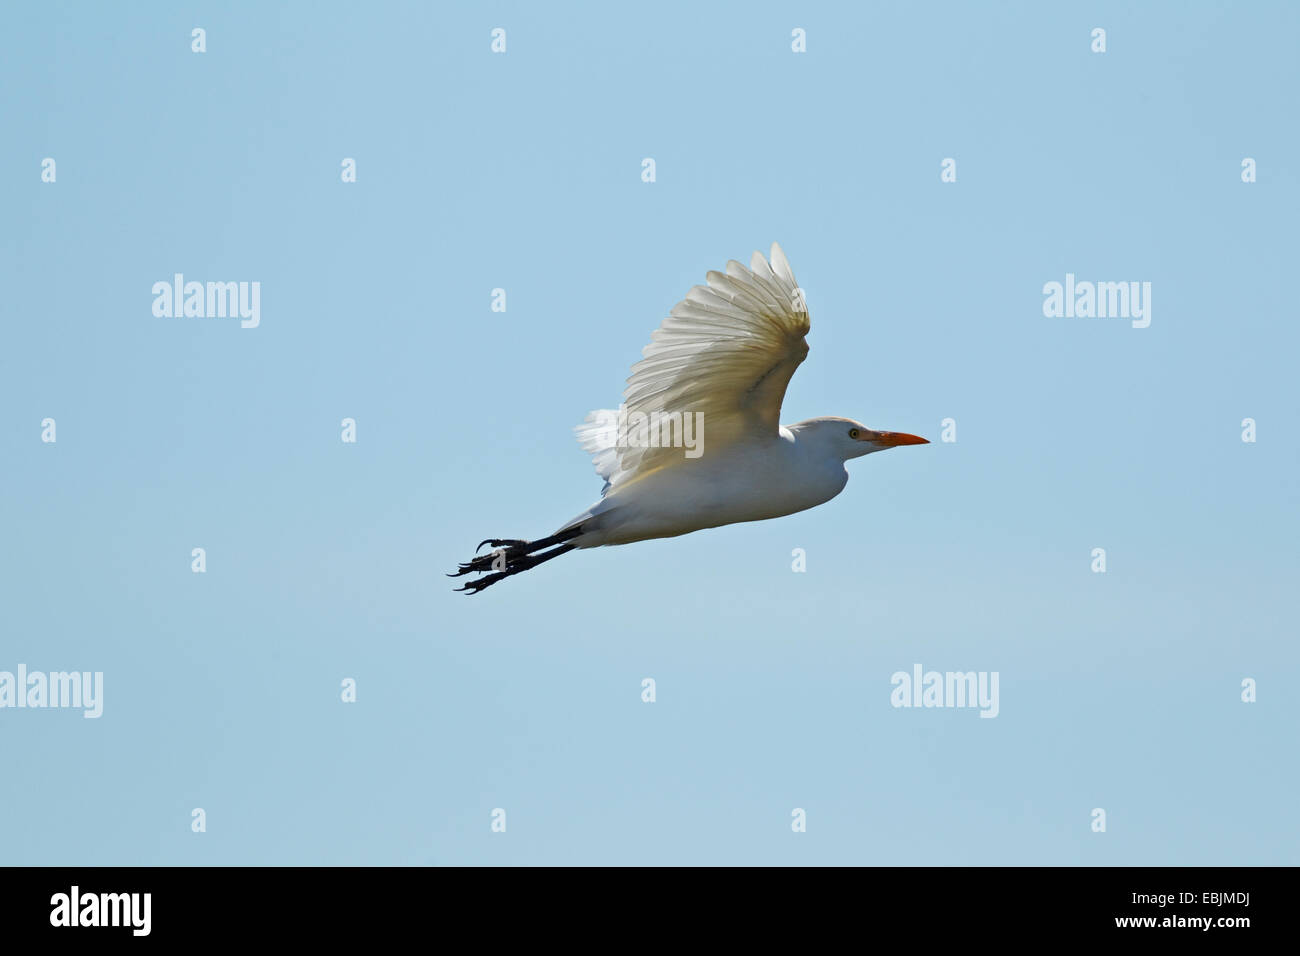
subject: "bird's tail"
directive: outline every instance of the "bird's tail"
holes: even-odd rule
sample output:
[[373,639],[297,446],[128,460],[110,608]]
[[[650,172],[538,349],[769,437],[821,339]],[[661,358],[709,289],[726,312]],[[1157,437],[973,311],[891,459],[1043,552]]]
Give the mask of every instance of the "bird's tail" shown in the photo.
[[467,562],[461,563],[457,572],[448,576],[455,577],[473,573],[487,575],[465,583],[455,590],[474,594],[512,575],[528,570],[574,549],[576,545],[567,542],[583,533],[582,525],[567,528],[550,536],[532,541],[513,539],[487,539],[479,544],[477,551],[490,544],[494,550],[486,554],[478,555]]

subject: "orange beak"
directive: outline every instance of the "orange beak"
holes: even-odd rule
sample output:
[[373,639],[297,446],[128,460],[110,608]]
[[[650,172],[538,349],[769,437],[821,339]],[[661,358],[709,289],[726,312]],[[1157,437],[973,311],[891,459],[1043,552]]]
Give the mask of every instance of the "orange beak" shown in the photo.
[[895,432],[875,432],[871,440],[878,444],[890,447],[909,445],[925,444],[929,443],[927,439],[911,434]]

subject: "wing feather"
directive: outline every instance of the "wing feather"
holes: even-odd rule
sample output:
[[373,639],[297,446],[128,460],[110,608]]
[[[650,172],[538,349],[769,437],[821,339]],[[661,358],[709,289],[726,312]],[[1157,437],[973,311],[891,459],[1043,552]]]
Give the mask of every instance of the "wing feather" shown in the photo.
[[[773,243],[769,261],[755,251],[748,267],[734,260],[726,263],[725,272],[709,271],[704,284],[693,287],[656,329],[629,377],[623,397],[623,414],[700,414],[705,450],[752,437],[776,435],[781,405],[790,377],[809,352],[805,338],[811,324],[802,293],[780,245]],[[617,411],[592,412],[576,430],[583,448],[593,455],[598,474],[606,480],[606,492],[655,470],[685,460],[682,448],[620,446]]]

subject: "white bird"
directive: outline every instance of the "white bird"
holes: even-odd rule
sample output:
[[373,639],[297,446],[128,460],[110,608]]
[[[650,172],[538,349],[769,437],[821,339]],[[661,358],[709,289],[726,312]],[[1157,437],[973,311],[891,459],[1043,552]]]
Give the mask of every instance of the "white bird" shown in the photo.
[[770,263],[755,251],[749,269],[733,259],[724,273],[709,271],[706,285],[696,285],[663,321],[628,378],[621,409],[592,412],[574,431],[605,483],[601,499],[550,536],[531,541],[493,538],[480,543],[496,549],[461,564],[455,575],[486,573],[458,589],[472,593],[573,550],[676,536],[722,525],[779,517],[812,508],[838,495],[848,481],[845,461],[893,447],[929,443],[916,435],[871,429],[849,418],[820,417],[781,427],[778,417],[789,380],[808,352],[809,317],[802,292],[779,245],[773,243]]

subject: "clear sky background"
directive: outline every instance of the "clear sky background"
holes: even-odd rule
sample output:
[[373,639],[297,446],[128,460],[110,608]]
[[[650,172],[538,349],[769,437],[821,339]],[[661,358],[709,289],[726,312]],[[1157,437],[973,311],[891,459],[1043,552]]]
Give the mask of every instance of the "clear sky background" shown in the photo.
[[[9,8],[0,35],[0,252],[4,345],[0,362],[0,669],[103,671],[105,712],[0,709],[2,864],[1292,864],[1300,862],[1297,793],[1297,261],[1299,10],[1293,3],[746,4],[29,4]],[[570,431],[590,409],[616,406],[627,371],[663,316],[705,272],[780,241],[812,311],[811,354],[789,386],[784,421],[835,413],[934,441],[854,461],[842,496],[800,516],[566,557],[468,599],[444,575],[485,536],[542,536],[596,500],[601,484]],[[1044,318],[1042,286],[1070,272],[1082,279],[1152,282],[1152,322]],[[891,708],[891,674],[923,668],[1000,673],[1000,714]],[[153,317],[151,285],[178,272],[193,280],[261,281],[261,322]],[[1092,28],[1107,29],[1107,53],[1090,52]],[[943,158],[957,159],[958,182],[940,183]],[[507,53],[490,52],[492,28],[507,30]],[[1258,183],[1241,182],[1242,158],[1257,160]],[[344,157],[356,158],[358,182],[339,181]],[[357,420],[357,444],[339,440],[344,417]],[[193,27],[206,29],[207,53],[190,52]],[[357,703],[340,702],[342,679],[357,680]],[[942,419],[956,419],[957,442],[939,442]],[[194,547],[206,548],[207,573],[190,572]],[[506,809],[507,832],[490,832],[492,809]],[[793,28],[807,30],[807,53],[791,52]],[[43,158],[57,160],[57,182],[41,183]]]

